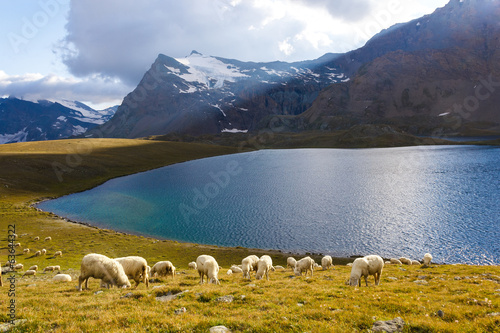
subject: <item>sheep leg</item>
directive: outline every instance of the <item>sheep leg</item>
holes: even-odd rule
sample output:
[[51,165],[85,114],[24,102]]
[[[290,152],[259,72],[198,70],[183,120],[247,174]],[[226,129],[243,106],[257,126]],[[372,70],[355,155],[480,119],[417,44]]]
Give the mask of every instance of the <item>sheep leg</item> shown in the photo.
[[368,287],[368,283],[367,280],[368,276],[364,276],[366,286]]

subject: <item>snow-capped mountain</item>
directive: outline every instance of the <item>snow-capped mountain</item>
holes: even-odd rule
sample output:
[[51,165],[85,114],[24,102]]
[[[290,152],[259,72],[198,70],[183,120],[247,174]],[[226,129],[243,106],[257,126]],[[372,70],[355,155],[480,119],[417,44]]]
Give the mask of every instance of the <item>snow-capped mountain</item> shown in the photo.
[[[255,129],[260,122],[273,115],[295,115],[304,112],[313,102],[320,90],[333,83],[350,80],[342,70],[326,65],[335,55],[331,54],[314,61],[306,61],[294,63],[277,62],[265,63],[247,62],[203,55],[194,50],[188,57],[176,59],[160,54],[134,91],[128,95],[111,120],[99,128],[99,133],[112,137],[127,137],[131,138],[171,133],[192,134],[215,134],[223,132],[244,132]],[[91,130],[86,136],[96,132]]]
[[57,101],[40,100],[38,101],[29,101],[11,97],[9,98],[0,99],[0,144],[18,142],[59,139],[79,135],[98,125],[102,124],[109,120],[114,114],[117,107],[113,107],[105,110],[97,111],[80,102],[63,100]]

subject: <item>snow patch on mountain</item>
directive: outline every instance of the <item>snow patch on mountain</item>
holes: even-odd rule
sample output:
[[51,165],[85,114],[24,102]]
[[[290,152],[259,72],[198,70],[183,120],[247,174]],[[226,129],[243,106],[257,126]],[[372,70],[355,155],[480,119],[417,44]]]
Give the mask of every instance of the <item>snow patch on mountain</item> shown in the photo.
[[26,126],[24,129],[16,133],[10,134],[0,134],[0,144],[10,143],[17,142],[25,142],[27,138],[28,133],[26,130]]

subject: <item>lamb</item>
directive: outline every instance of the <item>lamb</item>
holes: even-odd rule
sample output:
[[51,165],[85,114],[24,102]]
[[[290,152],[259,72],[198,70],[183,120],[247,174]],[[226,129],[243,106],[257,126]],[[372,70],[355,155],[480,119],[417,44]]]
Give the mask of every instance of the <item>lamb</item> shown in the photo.
[[54,253],[54,257],[61,256],[62,258],[62,251],[57,251]]
[[27,270],[33,270],[37,271],[38,269],[38,265],[34,265],[32,266]]
[[265,274],[267,280],[269,280],[269,271],[274,269],[272,265],[272,261],[271,257],[267,255],[263,255],[259,260],[257,263],[257,267],[256,278],[258,280],[262,279]]
[[362,258],[357,258],[353,263],[352,270],[351,268],[350,283],[349,281],[350,286],[357,286],[361,287],[361,277],[364,277],[366,285],[367,287],[368,285],[367,279],[369,275],[374,275],[375,279],[375,286],[379,285],[382,272],[384,265],[384,261],[380,256],[376,255],[370,255]]
[[27,275],[30,276],[28,275],[36,276],[36,270],[28,270],[21,276],[23,277]]
[[321,261],[321,265],[323,270],[328,270],[332,265],[333,267],[332,261],[333,263],[332,257],[328,255],[327,255],[323,257]]
[[235,265],[232,265],[231,268],[230,268],[233,273],[241,273],[244,271],[241,268]]
[[403,265],[402,264],[402,263],[399,259],[393,258],[390,259],[391,264]]
[[201,255],[196,259],[197,268],[199,275],[201,279],[200,284],[204,283],[204,276],[207,276],[208,283],[220,284],[218,278],[219,266],[216,260],[212,256],[206,255]]
[[36,251],[34,255],[36,257],[41,255],[41,251]]
[[197,268],[196,262],[192,261],[194,262],[190,262],[188,265],[189,268],[192,269],[196,270]]
[[46,249],[42,249],[41,251],[41,255],[46,255],[46,251],[47,253]]
[[25,248],[23,251],[23,254],[27,254],[30,253],[30,249],[29,248]]
[[399,257],[399,261],[403,264],[408,265],[412,265],[412,260],[408,258],[404,257],[401,257],[400,259]]
[[49,236],[47,237],[45,237],[44,241],[50,241],[53,239]]
[[430,253],[426,253],[424,256],[423,261],[423,267],[429,267],[431,262],[433,258],[431,254]]
[[43,272],[50,271],[60,271],[60,266],[58,265],[56,266],[48,266],[44,268]]
[[127,257],[117,258],[113,259],[121,264],[125,273],[129,278],[133,279],[136,283],[135,290],[141,282],[145,283],[147,288],[149,287],[149,281],[147,271],[147,262],[144,258],[137,256],[129,256]]
[[169,276],[169,275],[173,278],[175,277],[175,273],[176,269],[170,261],[162,261],[158,262],[152,267],[151,272],[152,276],[156,275],[161,276]]
[[257,263],[260,259],[255,255],[252,255],[248,256],[242,260],[242,268],[243,278],[247,278],[251,280],[250,271],[258,269],[257,268]]
[[303,258],[296,262],[295,269],[294,267],[294,272],[296,276],[301,276],[302,272],[306,271],[305,272],[305,276],[307,276],[307,272],[310,271],[311,273],[311,278],[313,275],[314,265],[315,263],[313,259],[308,256]]
[[288,257],[287,260],[287,268],[289,267],[293,269],[294,271],[295,267],[297,260],[292,257]]
[[24,267],[24,265],[22,264],[16,264],[14,267],[15,270],[22,270]]
[[72,280],[71,276],[67,274],[58,274],[53,277],[53,281],[64,282],[71,282]]
[[84,256],[81,265],[81,272],[79,278],[78,290],[82,292],[82,283],[85,282],[85,289],[88,289],[88,279],[91,277],[95,279],[102,279],[105,283],[125,288],[132,287],[121,264],[117,261],[100,254],[91,253]]

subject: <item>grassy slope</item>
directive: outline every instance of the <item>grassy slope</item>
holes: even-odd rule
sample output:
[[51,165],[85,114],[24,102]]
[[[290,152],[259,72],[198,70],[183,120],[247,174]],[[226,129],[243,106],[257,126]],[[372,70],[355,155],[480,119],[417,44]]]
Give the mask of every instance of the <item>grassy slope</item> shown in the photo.
[[[237,331],[285,331],[338,332],[367,331],[375,319],[387,320],[400,316],[409,324],[407,331],[424,332],[442,331],[485,332],[499,331],[500,317],[488,316],[489,312],[500,312],[500,267],[440,266],[424,270],[414,266],[401,269],[396,266],[386,267],[380,287],[349,288],[343,284],[350,271],[348,267],[338,265],[333,271],[316,272],[314,278],[290,278],[290,272],[271,272],[271,281],[243,281],[240,275],[226,276],[223,268],[220,275],[222,286],[200,286],[194,271],[186,271],[174,280],[162,280],[160,288],[147,290],[141,285],[132,298],[120,299],[127,291],[113,289],[94,296],[99,286],[92,280],[91,291],[76,292],[75,283],[57,284],[49,281],[53,273],[39,273],[35,279],[18,276],[17,295],[17,317],[29,319],[25,328],[34,331],[54,330],[60,332],[95,331],[206,331],[209,326],[223,324]],[[53,197],[89,188],[111,178],[186,160],[236,152],[235,148],[190,144],[136,140],[84,139],[0,145],[0,225],[3,233],[0,237],[0,260],[5,264],[7,253],[7,226],[14,223],[23,248],[35,250],[46,248],[50,254],[62,249],[63,258],[41,257],[20,254],[17,259],[27,267],[36,263],[41,267],[58,264],[66,272],[77,278],[81,256],[92,251],[112,256],[141,255],[153,263],[159,260],[171,260],[182,272],[201,253],[213,255],[224,268],[250,254],[262,251],[239,248],[232,249],[179,243],[129,235],[68,223],[52,215],[29,207],[30,203],[43,197]],[[179,299],[166,303],[155,301],[155,295],[179,290],[190,290]],[[215,297],[233,294],[237,299],[231,304],[216,303]],[[285,254],[271,252],[275,265],[285,265]],[[4,310],[9,300],[5,285],[0,293],[0,305]],[[51,236],[52,242],[34,241],[33,236]],[[430,283],[423,286],[411,282],[422,277]],[[188,311],[181,315],[173,315],[174,310],[184,306]],[[7,321],[6,310],[0,312],[0,321]],[[443,319],[435,314],[440,308],[446,313]],[[471,279],[455,280],[457,276]],[[386,278],[397,277],[397,282]]]

